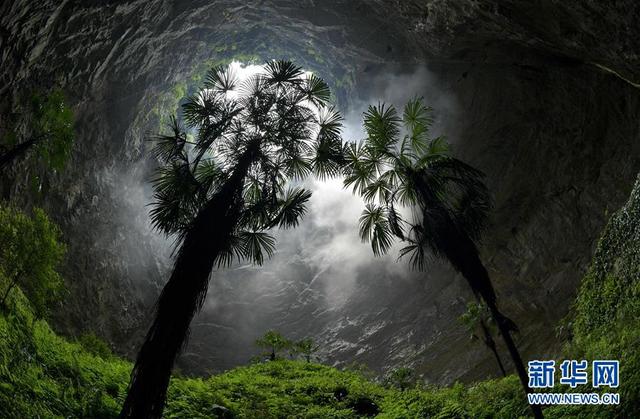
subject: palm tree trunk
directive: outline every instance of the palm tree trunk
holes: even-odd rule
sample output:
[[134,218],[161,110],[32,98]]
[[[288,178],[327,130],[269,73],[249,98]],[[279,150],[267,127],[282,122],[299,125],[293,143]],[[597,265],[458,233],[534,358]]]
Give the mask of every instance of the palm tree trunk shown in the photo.
[[486,325],[483,320],[480,320],[480,325],[484,335],[484,340],[485,346],[487,346],[493,354],[495,358],[501,372],[504,377],[507,375],[499,354],[496,347],[495,342],[488,327]]
[[[471,239],[466,235],[461,233],[455,228],[448,228],[446,234],[439,236],[443,238],[440,246],[449,261],[463,276],[472,289],[476,297],[481,297],[487,305],[493,318],[496,323],[506,345],[525,393],[529,395],[532,391],[528,384],[528,377],[520,354],[512,338],[511,333],[515,326],[512,321],[498,310],[496,294],[487,271],[480,259],[477,248]],[[533,414],[536,419],[544,418],[540,405],[530,405]]]
[[[490,304],[489,308],[493,316],[497,323],[498,327],[512,359],[521,383],[527,394],[531,393],[532,391],[528,384],[528,377],[521,357],[511,335],[511,331],[508,325],[504,320],[504,316],[499,312],[495,304]],[[543,418],[541,407],[538,405],[530,405],[535,418]]]
[[[471,288],[476,298],[482,298],[487,305],[499,329],[514,364],[522,386],[526,394],[532,393],[532,389],[528,385],[528,377],[520,354],[511,336],[511,330],[517,330],[515,324],[497,309],[497,299],[493,285],[487,271],[479,257],[479,252],[473,240],[452,218],[449,209],[436,206],[429,207],[425,205],[422,209],[425,219],[432,220],[429,224],[432,230],[428,232],[432,238],[432,248],[437,249],[465,279]],[[440,202],[438,198],[434,196],[432,190],[424,179],[410,172],[410,177],[416,182],[417,192],[422,195],[421,202],[426,203]],[[537,405],[530,405],[533,414],[536,419],[542,419],[543,415],[541,407]]]
[[255,159],[256,143],[240,156],[233,174],[219,192],[200,211],[186,233],[176,259],[171,277],[163,289],[156,305],[156,314],[152,325],[138,354],[132,373],[128,392],[119,418],[135,418],[156,419],[161,417],[164,406],[172,369],[175,361],[186,341],[192,317],[201,309],[207,292],[211,272],[218,255],[225,249],[238,221],[240,214],[241,197],[244,179],[251,164]]
[[[485,323],[482,317],[479,317],[479,321],[481,329],[483,333],[483,342],[489,349],[493,354],[495,358],[503,377],[506,377],[506,371],[496,347],[495,341],[489,328]],[[475,294],[476,300],[482,307],[482,301],[479,295]]]
[[0,155],[0,170],[4,168],[10,164],[15,160],[24,155],[33,146],[44,138],[44,135],[39,135],[41,136],[34,137],[26,141],[19,144],[8,151]]

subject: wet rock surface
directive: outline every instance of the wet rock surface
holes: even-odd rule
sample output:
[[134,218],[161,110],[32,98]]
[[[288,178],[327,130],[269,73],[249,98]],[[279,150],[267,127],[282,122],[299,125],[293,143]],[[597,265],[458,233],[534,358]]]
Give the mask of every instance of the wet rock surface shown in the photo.
[[[25,93],[58,84],[66,91],[77,117],[77,141],[67,171],[48,174],[40,197],[29,192],[29,166],[16,167],[2,183],[2,193],[24,203],[42,204],[61,226],[70,251],[65,273],[70,293],[55,315],[56,327],[72,336],[91,329],[111,342],[120,353],[132,356],[144,333],[154,301],[170,268],[170,245],[149,229],[146,209],[150,163],[144,135],[159,126],[154,110],[163,94],[193,74],[202,62],[243,54],[270,58],[291,57],[331,81],[342,106],[349,107],[359,97],[367,99],[370,80],[425,66],[438,91],[416,91],[427,98],[443,94],[455,102],[455,111],[442,116],[441,127],[450,137],[457,154],[486,172],[496,207],[482,250],[504,309],[521,327],[520,343],[525,353],[542,357],[556,352],[559,346],[554,329],[569,308],[607,215],[624,202],[640,166],[640,67],[637,42],[640,7],[634,2],[568,2],[476,1],[187,1],[70,1],[7,1],[0,6],[0,114],[3,120]],[[192,374],[218,371],[247,361],[254,353],[255,332],[274,328],[294,338],[312,334],[321,345],[321,357],[332,363],[364,362],[377,371],[393,366],[412,365],[431,382],[476,379],[497,373],[490,355],[480,344],[471,342],[457,321],[468,295],[464,282],[446,266],[436,263],[427,274],[409,273],[378,260],[352,274],[349,291],[336,300],[328,283],[332,274],[310,266],[295,252],[281,255],[260,274],[244,266],[214,276],[207,306],[194,322],[190,343],[179,365]],[[275,267],[286,262],[291,270],[274,278]]]

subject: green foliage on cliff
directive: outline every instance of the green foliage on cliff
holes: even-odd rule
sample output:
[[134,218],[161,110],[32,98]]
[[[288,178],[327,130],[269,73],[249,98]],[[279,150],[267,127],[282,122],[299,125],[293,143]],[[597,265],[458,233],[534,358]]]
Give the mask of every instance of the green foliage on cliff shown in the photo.
[[72,109],[68,105],[61,89],[54,89],[48,92],[36,92],[31,95],[27,103],[16,105],[14,112],[8,118],[5,131],[0,138],[0,169],[16,162],[28,155],[29,151],[34,150],[38,165],[42,168],[52,168],[56,170],[62,170],[71,153],[72,146],[74,139],[74,117]]
[[71,153],[71,149],[74,138],[74,116],[71,108],[67,105],[65,97],[61,89],[54,89],[46,95],[38,94],[31,95],[31,107],[33,114],[33,130],[35,136],[43,136],[47,139],[38,145],[40,156],[46,165],[58,170],[62,170]]
[[615,408],[603,409],[596,406],[581,408],[582,417],[605,417],[604,412],[611,417],[640,417],[640,176],[626,205],[614,214],[609,221],[598,244],[591,267],[584,278],[574,307],[573,324],[573,340],[567,347],[567,356],[573,359],[614,359],[620,361],[620,387],[616,390],[620,392],[621,404]]
[[64,288],[63,281],[57,271],[65,252],[65,246],[58,241],[60,233],[58,227],[50,221],[42,209],[35,208],[31,217],[14,208],[0,205],[0,306],[6,308],[10,306],[12,294],[18,285],[28,296],[35,313],[40,316],[45,315],[50,305],[59,298]]
[[120,402],[119,395],[124,391],[130,369],[130,363],[115,359],[103,359],[86,351],[81,344],[70,342],[55,334],[44,319],[36,319],[30,310],[29,303],[22,293],[17,293],[14,311],[5,315],[0,315],[0,417],[5,418],[81,418],[106,418],[115,417]]

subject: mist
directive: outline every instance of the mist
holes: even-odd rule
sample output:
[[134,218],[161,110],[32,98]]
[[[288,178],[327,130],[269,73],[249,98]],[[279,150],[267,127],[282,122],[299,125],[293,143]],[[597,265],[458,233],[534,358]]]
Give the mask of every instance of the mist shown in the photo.
[[[253,346],[253,341],[270,329],[275,329],[292,338],[312,336],[318,340],[327,340],[335,325],[348,320],[349,306],[355,293],[359,300],[370,298],[374,302],[382,291],[366,283],[373,275],[389,281],[410,281],[415,279],[405,261],[397,261],[399,245],[395,245],[385,257],[375,258],[368,243],[362,243],[358,233],[358,220],[364,207],[362,199],[343,187],[343,179],[339,177],[322,180],[310,178],[303,185],[313,192],[306,215],[296,229],[272,231],[276,239],[276,253],[261,268],[242,262],[213,272],[208,294],[202,311],[193,321],[190,341],[179,364],[187,371],[220,370],[245,362],[258,351]],[[433,135],[442,135],[457,118],[457,104],[452,95],[437,88],[438,80],[424,67],[418,67],[414,71],[401,73],[381,73],[358,80],[359,88],[344,112],[343,137],[345,141],[359,141],[365,137],[362,125],[362,117],[368,106],[382,102],[396,106],[400,116],[405,102],[416,97],[423,97],[426,104],[434,108]],[[135,170],[121,177],[126,187],[118,187],[118,199],[126,201],[133,214],[125,214],[118,222],[142,234],[151,252],[144,264],[156,265],[159,278],[153,289],[156,294],[170,275],[172,240],[152,229],[148,213],[152,195],[149,175],[142,170]],[[236,75],[246,77],[255,73],[260,67],[235,65]],[[338,351],[357,346],[355,342],[341,341],[334,336],[332,350]],[[120,251],[130,253],[133,249],[123,245]]]

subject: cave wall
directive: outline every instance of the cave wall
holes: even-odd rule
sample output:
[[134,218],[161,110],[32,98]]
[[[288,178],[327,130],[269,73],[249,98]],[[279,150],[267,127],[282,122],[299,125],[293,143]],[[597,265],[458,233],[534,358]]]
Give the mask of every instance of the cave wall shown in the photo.
[[[374,77],[424,64],[458,105],[457,118],[443,122],[459,155],[486,172],[496,205],[491,228],[482,249],[505,309],[522,327],[521,342],[526,354],[549,355],[560,347],[553,329],[568,309],[607,215],[625,200],[640,165],[640,110],[637,26],[640,10],[634,1],[602,2],[450,1],[168,1],[24,1],[0,4],[0,115],[5,115],[26,91],[62,85],[77,115],[77,140],[68,170],[50,174],[42,197],[27,194],[29,170],[16,166],[3,187],[15,200],[43,205],[61,225],[70,250],[65,272],[71,294],[56,312],[56,327],[71,335],[90,329],[105,337],[122,353],[132,355],[148,321],[149,311],[169,268],[168,250],[148,226],[139,198],[147,193],[148,168],[145,135],[159,123],[150,113],[161,95],[192,74],[202,61],[242,54],[273,58],[290,55],[332,82],[344,106]],[[410,363],[436,383],[492,375],[491,360],[479,345],[472,345],[455,320],[464,307],[457,297],[468,295],[462,281],[446,267],[436,265],[430,273],[399,284],[384,275],[363,274],[357,279],[358,289],[343,310],[315,317],[312,304],[285,315],[276,301],[263,317],[296,335],[310,329],[319,341],[326,342],[324,356],[330,362],[362,361],[377,369]],[[225,329],[194,327],[192,340],[182,365],[191,372],[216,371],[246,360],[252,348],[230,354]],[[208,324],[219,312],[213,310],[202,315],[199,324]],[[287,298],[297,298],[297,287],[288,287]],[[438,277],[430,283],[424,277]]]

